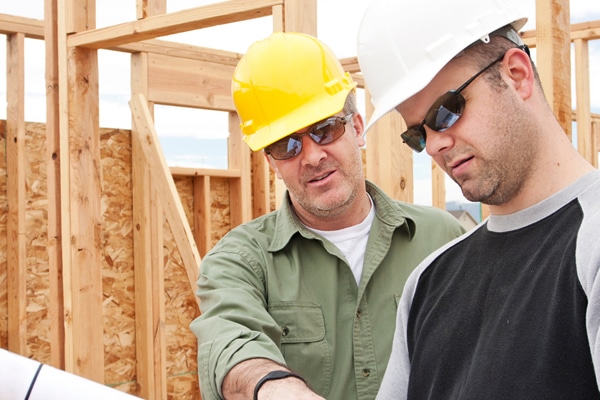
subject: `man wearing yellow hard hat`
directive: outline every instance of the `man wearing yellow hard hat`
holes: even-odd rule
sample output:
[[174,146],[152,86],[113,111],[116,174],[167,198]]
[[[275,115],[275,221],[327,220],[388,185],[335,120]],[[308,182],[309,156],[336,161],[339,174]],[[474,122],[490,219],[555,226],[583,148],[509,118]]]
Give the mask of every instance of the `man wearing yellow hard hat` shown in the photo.
[[245,140],[253,151],[261,150],[278,178],[283,180],[287,188],[284,202],[278,210],[235,228],[224,237],[203,259],[198,286],[202,315],[190,325],[199,342],[198,363],[202,399],[294,399],[367,400],[375,397],[389,357],[397,304],[405,279],[417,264],[432,251],[464,232],[456,219],[444,211],[394,201],[364,177],[361,150],[365,143],[363,119],[356,107],[355,84],[328,47],[312,36],[296,33],[276,33],[252,45],[236,67],[231,91]]

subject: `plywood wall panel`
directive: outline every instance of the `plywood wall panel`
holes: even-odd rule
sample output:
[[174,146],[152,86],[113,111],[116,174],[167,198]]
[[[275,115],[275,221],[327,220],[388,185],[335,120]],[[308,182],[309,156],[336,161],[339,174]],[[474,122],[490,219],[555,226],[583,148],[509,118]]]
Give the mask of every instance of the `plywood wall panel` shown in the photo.
[[133,255],[131,160],[131,136],[129,131],[121,130],[102,130],[101,139],[102,195],[101,199],[102,219],[102,234],[103,252],[102,279],[105,370],[104,379],[106,383],[122,390],[136,379],[135,314]]
[[[132,186],[131,179],[131,132],[127,130],[102,129],[100,133],[102,182],[101,206],[102,216],[102,324],[100,328],[104,339],[104,383],[131,394],[137,394],[135,330],[135,291],[133,268]],[[47,237],[48,203],[47,198],[45,148],[45,124],[26,123],[26,172],[27,195],[26,203],[27,251],[27,356],[48,364],[51,357],[48,266]],[[168,226],[165,221],[165,249],[164,253],[167,345],[168,399],[198,399],[196,340],[188,326],[197,313],[196,299],[189,289],[189,282]],[[4,121],[0,121],[0,347],[6,348],[8,341],[8,317],[6,267],[6,211],[6,182]],[[216,210],[212,215],[216,232],[211,232],[213,244],[229,230],[228,205],[228,178],[213,178],[211,190],[212,203]],[[192,187],[190,176],[176,181],[178,191],[184,205],[186,216],[191,219]]]

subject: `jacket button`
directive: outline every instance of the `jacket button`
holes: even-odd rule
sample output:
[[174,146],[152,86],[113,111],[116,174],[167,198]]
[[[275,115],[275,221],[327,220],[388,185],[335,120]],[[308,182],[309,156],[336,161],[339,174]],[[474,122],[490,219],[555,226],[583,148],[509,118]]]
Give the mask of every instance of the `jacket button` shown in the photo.
[[362,374],[365,377],[369,377],[370,375],[370,369],[363,369]]
[[289,333],[289,328],[287,326],[283,326],[282,329],[282,336],[287,336]]

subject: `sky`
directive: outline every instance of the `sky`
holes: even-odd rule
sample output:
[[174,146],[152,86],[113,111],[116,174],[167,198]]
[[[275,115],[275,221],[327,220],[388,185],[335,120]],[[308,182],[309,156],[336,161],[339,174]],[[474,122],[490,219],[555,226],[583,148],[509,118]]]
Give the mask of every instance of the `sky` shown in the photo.
[[[187,167],[226,168],[227,113],[222,112],[163,106],[155,106],[155,126],[169,165]],[[131,116],[128,102],[130,98],[130,55],[123,53],[99,50],[100,88],[100,127],[131,129]],[[317,36],[327,44],[339,58],[356,57],[356,36],[361,17],[370,0],[317,0]],[[161,38],[200,46],[242,53],[255,41],[268,36],[272,30],[271,16],[259,19],[209,28]],[[45,122],[44,46],[40,40],[27,39],[25,56],[26,78],[25,119],[32,122]],[[135,0],[97,0],[97,28],[135,20]],[[415,156],[415,204],[431,204],[431,159],[424,153]],[[0,0],[0,13],[43,20],[44,0]],[[592,111],[600,114],[600,40],[590,42],[590,66]],[[600,0],[570,0],[571,23],[600,20]],[[0,37],[0,119],[6,119],[6,41]],[[214,0],[167,0],[167,13],[218,2]],[[522,30],[535,30],[535,0],[522,0],[518,3],[529,20]],[[455,183],[446,179],[447,201],[467,202]],[[365,97],[359,90],[359,103]]]

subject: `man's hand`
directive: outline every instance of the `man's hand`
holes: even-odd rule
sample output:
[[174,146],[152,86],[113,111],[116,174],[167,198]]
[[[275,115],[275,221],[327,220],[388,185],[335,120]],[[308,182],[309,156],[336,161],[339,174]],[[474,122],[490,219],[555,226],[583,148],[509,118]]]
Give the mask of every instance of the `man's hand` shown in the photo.
[[270,400],[291,399],[314,400],[324,400],[324,398],[318,395],[308,388],[308,387],[302,380],[292,377],[287,377],[287,378],[269,381],[264,383],[261,387],[258,393],[258,400]]
[[[280,370],[289,370],[285,367],[270,360],[260,358],[256,359],[247,360],[238,364],[229,371],[224,380],[222,386],[223,397],[227,400],[248,400],[253,398],[254,389],[259,380],[271,371]],[[282,399],[297,400],[324,400],[324,398],[316,394],[300,379],[291,376],[285,378],[267,381],[261,387],[258,393],[258,400],[278,400]]]

